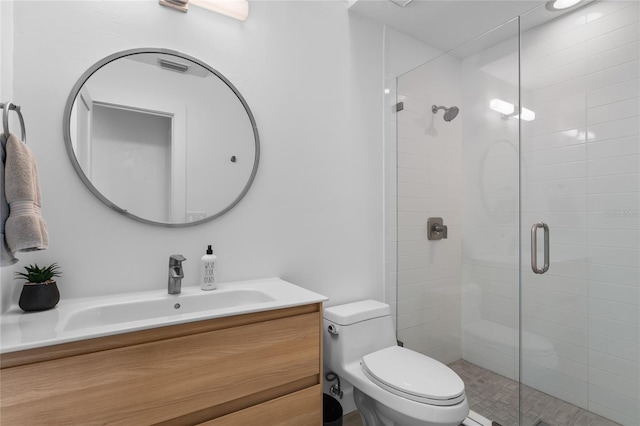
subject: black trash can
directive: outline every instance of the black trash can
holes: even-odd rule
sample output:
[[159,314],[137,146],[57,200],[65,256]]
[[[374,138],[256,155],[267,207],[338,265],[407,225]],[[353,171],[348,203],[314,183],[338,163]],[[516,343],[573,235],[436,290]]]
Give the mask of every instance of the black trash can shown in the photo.
[[323,394],[323,426],[342,426],[343,411],[341,405],[338,400],[327,394]]

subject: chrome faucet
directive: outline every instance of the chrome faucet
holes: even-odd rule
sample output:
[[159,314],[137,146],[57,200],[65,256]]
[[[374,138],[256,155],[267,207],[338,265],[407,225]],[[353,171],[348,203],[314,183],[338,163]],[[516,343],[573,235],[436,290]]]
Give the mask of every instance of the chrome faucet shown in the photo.
[[181,290],[181,281],[183,277],[184,279],[184,274],[182,266],[182,262],[187,260],[185,257],[179,254],[170,255],[169,262],[168,289],[168,294],[180,294]]

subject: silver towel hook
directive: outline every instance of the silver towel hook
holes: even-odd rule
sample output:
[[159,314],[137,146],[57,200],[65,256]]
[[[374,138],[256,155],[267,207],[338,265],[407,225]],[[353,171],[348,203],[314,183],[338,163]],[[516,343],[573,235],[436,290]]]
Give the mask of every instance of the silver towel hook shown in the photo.
[[26,143],[26,131],[25,126],[24,119],[19,106],[9,102],[6,103],[0,103],[0,105],[3,109],[3,126],[4,134],[8,140],[10,134],[9,127],[9,123],[8,116],[10,110],[14,110],[17,114],[20,122],[21,132],[21,138],[24,143]]

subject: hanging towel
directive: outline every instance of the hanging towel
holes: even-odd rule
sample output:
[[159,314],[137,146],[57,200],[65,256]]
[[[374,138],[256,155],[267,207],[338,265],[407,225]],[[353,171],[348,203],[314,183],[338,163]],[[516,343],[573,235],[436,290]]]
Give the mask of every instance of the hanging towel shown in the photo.
[[5,193],[5,163],[6,157],[5,152],[6,138],[3,132],[0,135],[0,160],[0,178],[1,182],[0,189],[0,234],[1,241],[0,266],[7,266],[15,263],[19,260],[15,258],[13,253],[9,248],[6,242],[4,228],[5,230],[5,223],[9,215],[9,206],[6,200]]
[[4,181],[6,199],[9,204],[9,216],[5,224],[5,236],[9,249],[14,252],[21,251],[30,251],[47,249],[48,243],[48,235],[46,225],[41,215],[41,196],[37,169],[34,157],[30,149],[14,135],[10,134],[6,144],[5,183]]

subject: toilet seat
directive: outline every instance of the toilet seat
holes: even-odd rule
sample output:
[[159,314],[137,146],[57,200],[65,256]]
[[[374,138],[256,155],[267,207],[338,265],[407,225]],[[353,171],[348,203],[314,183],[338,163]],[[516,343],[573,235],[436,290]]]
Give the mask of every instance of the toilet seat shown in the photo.
[[445,365],[431,358],[424,355],[399,346],[392,346],[363,356],[361,364],[365,375],[373,382],[384,389],[399,396],[421,403],[439,406],[449,406],[458,404],[465,399],[463,382],[455,372]]

